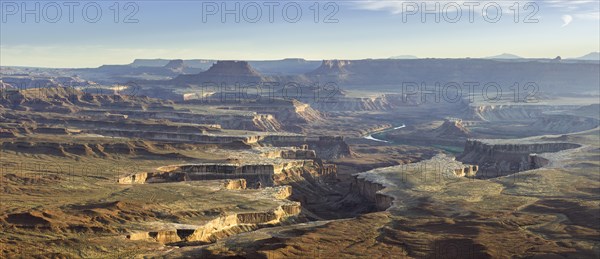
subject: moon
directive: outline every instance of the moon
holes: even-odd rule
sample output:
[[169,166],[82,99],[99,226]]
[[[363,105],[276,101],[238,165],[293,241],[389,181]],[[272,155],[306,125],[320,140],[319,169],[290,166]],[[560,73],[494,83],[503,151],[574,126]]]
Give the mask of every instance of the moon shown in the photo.
[[565,27],[571,23],[573,19],[574,18],[570,15],[563,15],[562,17],[561,15],[562,22],[563,20],[563,26],[562,24],[561,28]]

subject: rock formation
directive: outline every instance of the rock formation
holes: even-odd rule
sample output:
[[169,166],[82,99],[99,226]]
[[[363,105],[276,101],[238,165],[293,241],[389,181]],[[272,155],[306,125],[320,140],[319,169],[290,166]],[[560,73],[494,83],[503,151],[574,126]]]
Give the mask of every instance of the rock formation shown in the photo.
[[184,61],[180,59],[175,59],[177,60],[172,60],[167,63],[164,67],[171,70],[176,73],[183,73],[185,68]]
[[241,85],[256,84],[269,81],[269,80],[254,69],[245,61],[218,61],[206,71],[193,75],[181,75],[173,79],[173,83],[180,85],[191,84],[202,86],[202,85],[212,87],[220,87],[226,85],[230,86]]
[[443,124],[437,128],[432,131],[435,136],[441,138],[465,138],[470,136],[470,131],[462,124],[462,120],[445,120]]
[[578,148],[581,145],[565,142],[545,142],[541,141],[533,142],[530,140],[512,141],[508,140],[504,141],[498,140],[476,140],[470,139],[465,144],[464,152],[456,157],[460,161],[477,165],[480,167],[479,172],[476,176],[482,178],[498,177],[522,171],[539,168],[548,164],[547,160],[535,154],[548,153],[552,153],[568,149]]

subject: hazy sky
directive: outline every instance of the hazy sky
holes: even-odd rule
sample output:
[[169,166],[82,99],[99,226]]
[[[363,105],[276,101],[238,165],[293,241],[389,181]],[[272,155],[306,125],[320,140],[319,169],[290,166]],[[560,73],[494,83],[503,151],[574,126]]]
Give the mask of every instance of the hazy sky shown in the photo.
[[[484,57],[507,53],[528,57],[577,57],[600,49],[600,1],[481,1],[476,6],[477,1],[427,1],[423,7],[422,1],[318,1],[277,2],[273,1],[144,1],[121,2],[116,6],[114,1],[79,2],[77,6],[71,2],[11,1],[3,1],[0,34],[0,65],[42,66],[47,67],[94,67],[104,64],[126,64],[136,58],[229,59],[257,60],[262,59],[279,59],[293,57],[318,60],[325,59],[346,59],[385,58],[401,55],[414,55],[420,57]],[[495,11],[501,9],[501,16]],[[301,16],[295,13],[301,9]]]

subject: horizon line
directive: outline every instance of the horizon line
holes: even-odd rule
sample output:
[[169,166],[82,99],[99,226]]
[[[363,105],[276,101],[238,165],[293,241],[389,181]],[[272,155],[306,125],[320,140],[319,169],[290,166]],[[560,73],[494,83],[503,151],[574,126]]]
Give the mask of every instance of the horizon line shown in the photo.
[[[155,58],[134,58],[130,63],[112,64],[103,64],[93,67],[75,67],[71,66],[67,67],[52,67],[46,66],[24,65],[4,65],[0,63],[0,67],[11,67],[34,68],[44,68],[69,69],[96,68],[107,65],[130,65],[137,60],[160,60],[171,61],[175,60],[192,61],[207,61],[211,62],[220,61],[245,61],[249,62],[294,60],[315,61],[313,62],[322,61],[333,61],[337,60],[342,61],[380,60],[412,60],[435,59],[454,59],[458,60],[465,59],[508,60],[552,60],[560,56],[562,60],[594,61],[600,61],[600,59],[596,60],[591,60],[579,59],[585,56],[592,54],[600,54],[600,51],[592,51],[580,56],[563,58],[560,54],[555,57],[524,57],[510,53],[503,53],[498,55],[485,57],[420,57],[408,54],[404,55],[393,56],[386,58],[373,58],[351,59],[341,59],[337,58],[331,59],[307,59],[299,57],[274,59],[218,59],[196,58],[163,58],[159,57]],[[514,58],[494,58],[503,55],[514,55]],[[412,56],[415,58],[402,58],[403,56],[408,57]]]

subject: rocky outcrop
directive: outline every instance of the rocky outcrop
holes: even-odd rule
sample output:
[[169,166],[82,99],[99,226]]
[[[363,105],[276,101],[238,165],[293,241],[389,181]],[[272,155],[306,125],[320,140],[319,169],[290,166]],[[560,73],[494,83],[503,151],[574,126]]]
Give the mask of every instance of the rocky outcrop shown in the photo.
[[185,69],[184,61],[180,59],[175,59],[177,60],[172,60],[164,66],[164,68],[169,69],[175,73],[182,73],[186,70]]
[[311,105],[319,111],[328,112],[367,111],[389,111],[404,106],[410,106],[418,104],[413,96],[408,96],[400,94],[383,94],[378,96],[368,97],[347,97],[339,95],[333,96],[334,100],[327,102],[317,102]]
[[[125,177],[119,178],[117,182],[121,184],[133,184],[154,183],[175,182],[188,181],[190,180],[187,174],[179,172],[168,173],[156,172],[139,172]],[[235,183],[231,183],[232,187],[235,187]],[[224,185],[227,187],[231,186],[228,184]],[[240,186],[243,183],[239,183]],[[245,188],[245,182],[244,185]]]
[[231,190],[241,190],[246,189],[247,183],[245,179],[227,179],[229,180],[225,180],[223,185],[224,185],[225,188]]
[[599,121],[593,118],[587,118],[578,116],[566,115],[552,115],[550,116],[545,116],[536,120],[527,126],[528,128],[535,129],[542,133],[548,133],[553,134],[560,133],[562,134],[567,133],[571,133],[583,131],[595,128],[600,126]]
[[[25,110],[49,112],[62,113],[72,113],[81,111],[85,108],[98,108],[122,110],[120,109],[143,110],[152,107],[163,107],[170,102],[138,96],[138,98],[132,94],[126,94],[120,95],[116,89],[108,89],[109,91],[101,95],[99,90],[88,88],[89,93],[72,87],[50,87],[48,88],[37,88],[22,90],[8,90],[0,94],[0,106],[5,107],[9,107],[16,110]],[[123,86],[124,89],[129,86]]]
[[26,76],[2,76],[0,82],[0,89],[14,88],[18,89],[41,88],[64,87],[69,87],[76,86],[78,87],[87,86],[95,83],[90,81],[84,80],[76,76],[50,76],[32,75]]
[[[287,199],[292,195],[292,191],[293,191],[292,187],[288,185],[281,185],[283,186],[271,187],[267,187],[272,189],[271,194],[275,199],[284,200],[282,199]],[[288,205],[284,205],[283,208],[285,210],[290,214],[296,214],[300,212],[293,212],[294,208],[290,208]]]
[[344,68],[348,65],[351,64],[351,61],[343,60],[323,60],[323,61],[320,67],[319,67],[315,70],[309,73],[309,74],[314,75],[333,75],[344,74],[348,73],[346,69]]
[[480,168],[476,165],[466,165],[466,167],[457,169],[454,169],[454,174],[459,177],[474,177],[477,173],[479,169]]
[[317,156],[320,158],[328,160],[353,156],[350,147],[341,136],[329,136],[309,137],[297,135],[270,135],[263,138],[259,141],[259,144],[269,146],[284,147],[308,145],[311,149],[315,151]]
[[[218,109],[227,110],[240,110],[262,114],[268,114],[273,117],[266,118],[273,121],[271,124],[278,126],[273,127],[265,126],[266,129],[275,128],[278,130],[285,129],[294,132],[299,132],[303,128],[299,127],[304,124],[319,122],[325,120],[325,115],[311,107],[311,105],[292,99],[294,100],[271,100],[265,103],[259,101],[255,103],[246,103],[233,106],[221,105]],[[261,123],[255,123],[258,125]]]
[[244,183],[230,183],[234,186],[259,186],[264,187],[278,185],[286,182],[288,178],[292,178],[299,177],[306,172],[313,175],[314,178],[325,177],[335,177],[338,168],[332,164],[324,164],[317,160],[291,160],[286,162],[267,164],[247,164],[243,165],[235,164],[214,164],[210,163],[202,164],[173,165],[156,168],[156,172],[142,172],[129,175],[120,178],[117,182],[123,184],[137,184],[186,181],[215,180],[229,179],[234,181],[243,179]]
[[207,75],[230,76],[241,76],[260,77],[260,73],[253,69],[248,62],[244,61],[218,61],[204,73]]
[[533,118],[537,118],[542,116],[543,111],[543,107],[537,107],[518,105],[483,105],[479,106],[468,106],[468,110],[464,113],[463,117],[467,119],[479,120],[488,121],[500,121],[523,120],[530,120]]
[[254,212],[236,213],[225,215],[209,221],[202,225],[165,224],[161,230],[151,231],[138,231],[127,235],[127,238],[134,240],[151,240],[165,244],[193,242],[213,242],[221,238],[247,231],[257,229],[263,226],[280,224],[292,217],[298,216],[302,208],[299,202],[289,202],[279,206],[272,210],[260,212]]
[[443,124],[431,132],[435,137],[442,138],[467,138],[470,134],[470,130],[465,127],[462,123],[462,120],[445,120]]
[[272,158],[295,159],[315,159],[317,158],[316,153],[314,150],[308,150],[308,145],[305,145],[305,147],[300,149],[288,149],[286,150],[278,149],[264,153],[262,155],[268,158]]
[[251,114],[200,114],[184,111],[147,110],[125,110],[119,112],[122,114],[127,115],[129,119],[159,120],[162,119],[177,123],[188,123],[210,125],[219,125],[218,127],[225,129],[250,130],[254,131],[275,132],[281,131],[282,127],[281,123],[271,114],[259,114],[255,113]]
[[381,193],[379,192],[387,187],[383,184],[371,181],[365,178],[360,177],[360,175],[355,175],[354,180],[351,191],[355,192],[366,198],[369,201],[373,203],[378,211],[385,211],[393,205],[394,197],[390,196]]
[[578,115],[556,114],[551,114],[555,110],[561,111],[565,107],[544,105],[484,105],[482,106],[470,106],[464,114],[464,118],[475,120],[479,120],[492,122],[509,121],[519,121],[526,124],[528,129],[534,130],[540,134],[560,134],[578,132],[591,129],[598,127],[599,123],[596,118],[586,118]]
[[180,85],[189,85],[191,84],[196,85],[215,86],[219,87],[223,85],[229,85],[256,84],[269,81],[268,78],[262,75],[251,67],[246,61],[218,61],[206,71],[193,75],[180,75],[169,82]]
[[529,157],[529,161],[528,159],[531,168],[539,168],[547,166],[550,164],[550,160],[540,155],[536,154],[530,154]]
[[82,156],[89,156],[102,157],[126,155],[139,156],[159,156],[163,158],[167,157],[174,158],[184,158],[180,154],[158,149],[157,148],[142,141],[138,142],[107,143],[99,144],[66,143],[46,142],[32,142],[11,140],[2,142],[0,146],[3,150],[11,151],[21,153],[40,154],[67,157]]
[[85,144],[63,143],[42,142],[38,142],[34,143],[32,142],[18,141],[1,142],[1,149],[3,150],[12,151],[20,153],[41,154],[65,157],[69,157],[73,155],[80,155],[93,154],[92,148]]

